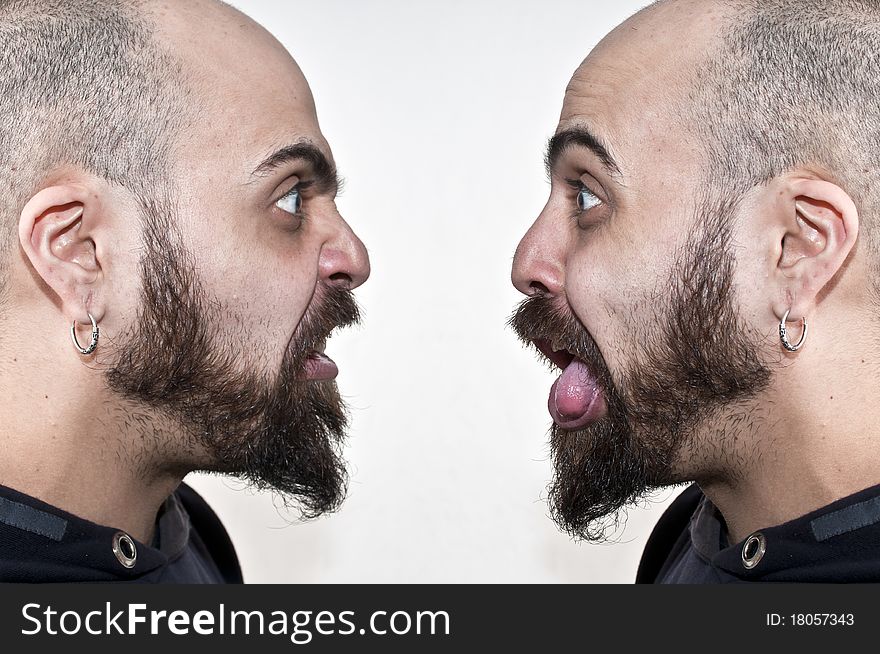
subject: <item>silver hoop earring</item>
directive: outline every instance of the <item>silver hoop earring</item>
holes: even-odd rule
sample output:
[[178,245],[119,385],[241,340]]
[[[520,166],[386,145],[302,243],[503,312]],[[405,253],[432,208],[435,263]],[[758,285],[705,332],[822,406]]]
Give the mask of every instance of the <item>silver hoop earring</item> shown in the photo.
[[807,336],[808,328],[807,322],[805,317],[802,318],[803,329],[800,339],[796,344],[792,345],[787,338],[787,331],[786,324],[790,309],[785,312],[785,313],[780,322],[779,327],[779,334],[783,347],[790,352],[794,352],[800,349],[803,345]]
[[91,322],[92,330],[91,339],[87,347],[83,348],[79,343],[76,334],[76,327],[77,323],[74,319],[70,332],[72,341],[76,349],[83,355],[88,355],[95,351],[98,343],[99,335],[99,328],[96,322],[89,312],[88,316]]

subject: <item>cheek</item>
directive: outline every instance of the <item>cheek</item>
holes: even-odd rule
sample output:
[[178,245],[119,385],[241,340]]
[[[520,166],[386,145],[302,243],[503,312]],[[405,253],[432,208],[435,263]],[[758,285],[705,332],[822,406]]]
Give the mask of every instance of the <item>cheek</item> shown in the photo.
[[575,313],[596,341],[611,370],[628,368],[633,360],[633,353],[642,349],[635,343],[649,338],[654,325],[661,316],[668,299],[669,273],[672,264],[669,252],[674,252],[674,245],[660,244],[642,239],[624,246],[595,242],[589,247],[583,247],[568,258],[566,274],[566,290],[569,302]]
[[273,235],[242,237],[224,243],[221,237],[217,242],[203,248],[200,256],[196,256],[201,277],[209,292],[222,303],[227,324],[223,331],[227,333],[231,343],[246,333],[252,349],[273,361],[283,356],[284,348],[289,341],[313,297],[318,277],[318,248],[295,235],[277,234]]
[[[197,270],[207,293],[222,305],[220,332],[224,347],[249,349],[253,354],[242,353],[245,358],[258,358],[272,361],[279,360],[314,294],[318,272],[319,241],[306,230],[287,230],[279,217],[243,204],[234,194],[209,193],[207,186],[199,186],[182,200],[179,225],[183,241],[192,254]],[[211,187],[232,188],[232,184],[216,184]]]
[[623,265],[618,257],[605,257],[594,254],[587,257],[583,256],[570,257],[566,273],[566,292],[571,308],[598,345],[609,367],[614,370],[627,365],[626,354],[629,342],[630,318],[634,310],[634,300],[641,296],[639,285],[633,278],[632,270]]
[[231,313],[244,316],[245,321],[254,327],[253,332],[261,331],[270,340],[288,341],[303,316],[315,291],[317,276],[317,254],[303,251],[286,253],[272,252],[255,253],[246,260],[240,260],[235,266],[223,268],[217,282],[221,285],[218,290]]

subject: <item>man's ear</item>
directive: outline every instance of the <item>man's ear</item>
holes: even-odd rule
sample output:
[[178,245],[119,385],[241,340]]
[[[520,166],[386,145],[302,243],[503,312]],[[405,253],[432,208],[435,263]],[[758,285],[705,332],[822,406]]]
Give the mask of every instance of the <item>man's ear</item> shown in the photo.
[[782,238],[777,244],[775,275],[779,290],[773,309],[779,319],[790,309],[788,321],[797,321],[809,315],[815,307],[822,291],[826,289],[843,266],[857,239],[859,226],[858,212],[850,196],[839,186],[829,181],[793,176],[784,181],[777,206],[779,225]]
[[99,321],[105,312],[99,291],[102,279],[101,265],[97,255],[95,243],[90,234],[96,221],[100,220],[100,207],[97,194],[91,192],[85,186],[77,184],[61,184],[42,189],[27,202],[20,216],[19,229],[20,243],[35,272],[57,296],[64,314],[68,320],[89,325],[88,313]]

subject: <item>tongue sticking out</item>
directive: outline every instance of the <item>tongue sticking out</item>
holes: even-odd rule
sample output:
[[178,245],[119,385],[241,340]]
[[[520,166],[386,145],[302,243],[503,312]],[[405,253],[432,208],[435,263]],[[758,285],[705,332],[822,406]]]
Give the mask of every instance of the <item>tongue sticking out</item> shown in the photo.
[[601,417],[606,411],[604,397],[597,381],[584,362],[575,357],[564,370],[551,389],[548,404],[549,411],[555,423],[564,429],[579,429]]
[[312,351],[309,354],[304,364],[304,372],[303,379],[310,381],[318,381],[334,379],[338,373],[338,369],[334,361],[322,352]]

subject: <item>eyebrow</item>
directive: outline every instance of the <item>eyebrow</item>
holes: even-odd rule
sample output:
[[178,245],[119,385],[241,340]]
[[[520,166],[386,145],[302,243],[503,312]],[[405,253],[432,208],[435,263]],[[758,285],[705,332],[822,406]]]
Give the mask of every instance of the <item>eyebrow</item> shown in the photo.
[[548,174],[552,173],[563,154],[572,146],[582,147],[591,151],[601,162],[607,173],[619,183],[622,174],[620,168],[601,139],[587,128],[581,126],[567,129],[559,132],[549,139],[545,156],[545,164]]
[[335,194],[340,190],[341,180],[335,167],[319,148],[308,142],[300,142],[288,145],[277,150],[264,159],[254,170],[251,174],[251,180],[267,176],[283,165],[296,161],[305,162],[311,169],[311,182],[315,184],[319,191],[325,193],[329,192]]

